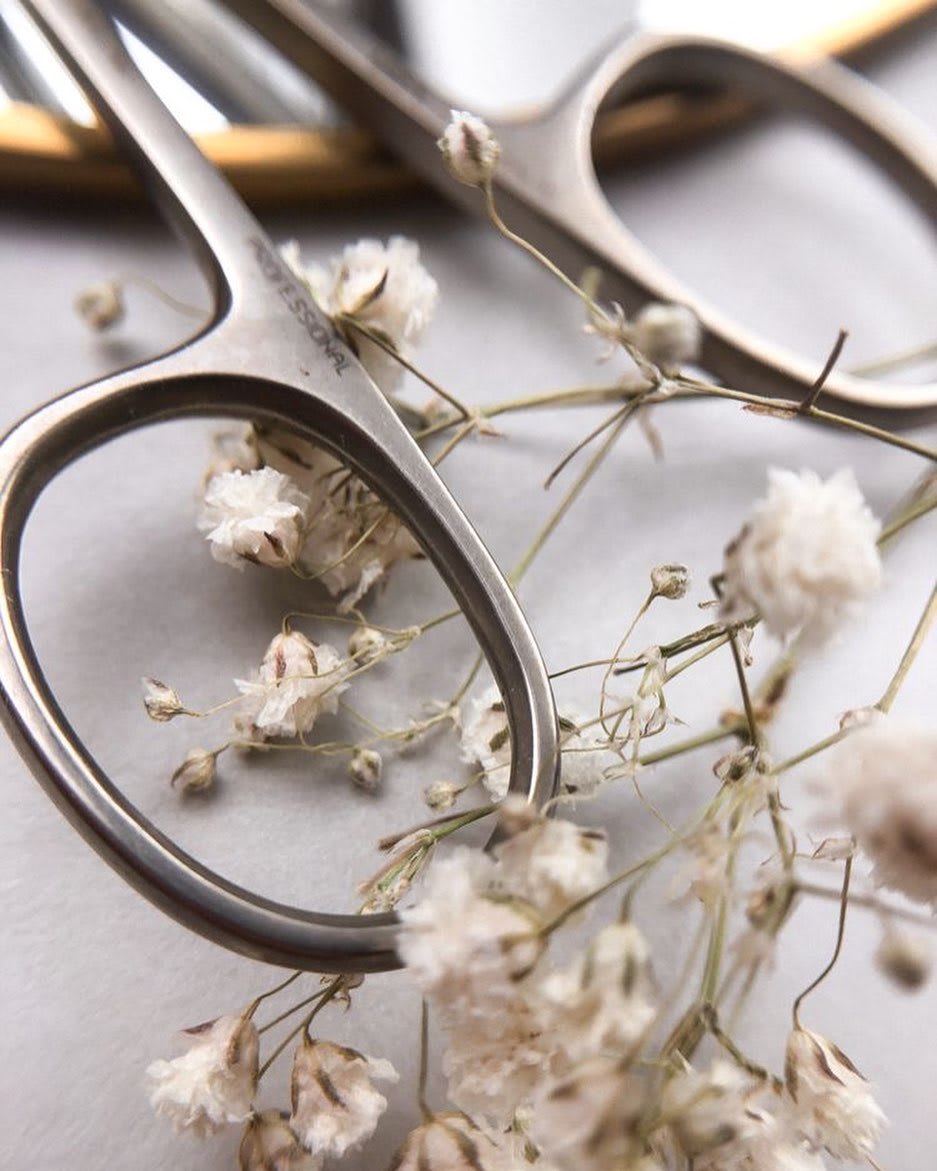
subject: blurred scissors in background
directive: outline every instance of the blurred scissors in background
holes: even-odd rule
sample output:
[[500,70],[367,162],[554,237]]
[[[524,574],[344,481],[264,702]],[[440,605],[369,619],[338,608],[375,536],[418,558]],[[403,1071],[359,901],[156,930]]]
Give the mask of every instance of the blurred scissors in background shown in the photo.
[[[5,589],[0,604],[0,711],[22,753],[52,797],[101,854],[143,893],[184,923],[227,946],[270,962],[322,971],[369,971],[395,966],[396,917],[323,915],[277,904],[236,887],[183,853],[130,805],[89,756],[56,704],[31,647],[19,593],[19,551],[32,503],[55,473],[90,448],[135,427],[179,416],[224,415],[260,419],[303,432],[341,457],[395,509],[433,559],[480,640],[506,703],[513,740],[511,788],[540,803],[553,791],[558,767],[556,715],[546,670],[513,593],[422,453],[233,191],[197,150],[144,83],[105,17],[90,0],[29,0],[26,4],[166,213],[192,247],[215,294],[214,314],[199,336],[161,358],[68,393],[22,421],[0,445],[0,561]],[[763,345],[700,303],[657,267],[621,226],[597,185],[590,154],[591,124],[604,98],[670,82],[742,85],[750,95],[813,115],[853,142],[896,178],[932,220],[937,214],[937,162],[932,148],[907,130],[866,84],[833,67],[802,74],[753,53],[708,41],[640,37],[615,47],[554,107],[534,122],[497,127],[504,153],[496,176],[497,198],[506,218],[574,275],[588,262],[611,274],[614,295],[630,310],[650,300],[679,301],[696,310],[704,329],[703,363],[722,376],[767,394],[804,394],[816,373],[791,356]],[[478,205],[478,194],[446,177],[435,143],[449,118],[448,105],[412,78],[380,44],[331,13],[288,0],[236,0],[230,5],[409,161],[462,204]],[[835,375],[826,390],[863,405],[918,407],[937,405],[935,387],[885,388]]]

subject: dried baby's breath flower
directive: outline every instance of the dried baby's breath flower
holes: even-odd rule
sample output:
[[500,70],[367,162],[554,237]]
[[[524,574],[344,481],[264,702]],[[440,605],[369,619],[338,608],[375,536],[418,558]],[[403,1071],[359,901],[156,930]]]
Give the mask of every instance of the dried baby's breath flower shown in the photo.
[[[496,849],[497,866],[496,881],[506,892],[535,906],[547,920],[554,918],[573,903],[599,888],[607,879],[608,841],[603,831],[578,826],[567,820],[540,817],[529,827],[501,842]],[[523,797],[506,799],[513,805],[528,807]]]
[[449,781],[439,780],[429,785],[424,791],[423,797],[426,804],[434,811],[440,813],[444,812],[451,808],[462,790],[459,786]]
[[813,1145],[826,1149],[834,1158],[863,1160],[870,1156],[886,1123],[885,1115],[874,1099],[869,1084],[842,1051],[831,1041],[808,1029],[797,1027],[789,1035],[785,1059],[785,1080],[788,1093],[793,1103],[792,1122]]
[[282,431],[259,432],[257,440],[259,454],[265,464],[288,476],[307,498],[306,523],[295,566],[321,583],[334,596],[340,595],[339,612],[349,612],[387,573],[399,561],[421,555],[414,538],[383,502],[338,459],[314,444]]
[[168,1116],[178,1130],[190,1130],[201,1138],[211,1134],[225,1124],[244,1121],[250,1113],[257,1078],[259,1043],[256,1029],[251,1021],[241,1016],[223,1016],[214,1021],[182,1031],[189,1047],[185,1053],[171,1061],[159,1060],[152,1063],[146,1071],[150,1087],[150,1101],[158,1113]]
[[259,672],[249,681],[235,680],[236,685],[245,697],[245,711],[255,732],[263,738],[300,736],[311,730],[319,716],[337,712],[339,697],[348,687],[345,679],[350,669],[348,663],[329,644],[316,644],[299,632],[292,631],[275,636],[264,655]]
[[532,1138],[548,1159],[561,1171],[607,1171],[611,1168],[632,1166],[649,1153],[638,1132],[645,1105],[644,1089],[639,1079],[632,1075],[621,1060],[607,1056],[598,1056],[581,1063],[565,1077],[541,1085],[534,1099],[531,1126]]
[[201,792],[211,787],[216,779],[218,753],[197,748],[190,750],[171,776],[171,786],[184,793]]
[[482,186],[489,181],[495,170],[500,153],[500,145],[488,126],[482,119],[467,112],[452,110],[450,119],[438,144],[450,174],[461,183],[471,186]]
[[349,656],[359,663],[370,663],[381,657],[387,646],[387,640],[383,632],[368,626],[360,625],[352,633],[348,642],[348,650]]
[[[294,272],[304,281],[322,310],[341,325],[344,318],[357,323],[380,338],[391,351],[408,358],[432,317],[438,296],[438,286],[420,262],[417,243],[395,235],[385,244],[376,239],[363,239],[345,248],[341,256],[333,259],[328,269],[316,264],[304,266],[296,246],[288,246],[282,253]],[[345,329],[346,337],[367,371],[383,391],[392,392],[400,382],[404,369],[393,355],[357,330]]]
[[143,677],[142,682],[144,689],[144,705],[147,713],[152,720],[159,722],[166,722],[181,714],[189,714],[175,689],[155,678]]
[[821,786],[832,816],[849,830],[872,863],[872,877],[878,885],[900,891],[913,900],[937,906],[937,731],[908,725],[889,717],[857,728],[831,754]]
[[359,748],[355,752],[348,764],[348,773],[355,785],[367,792],[374,793],[380,784],[383,763],[380,754],[375,750],[363,748]]
[[292,1113],[289,1123],[307,1150],[316,1155],[341,1157],[347,1150],[359,1146],[372,1136],[379,1119],[387,1107],[387,1099],[373,1087],[373,1080],[397,1082],[398,1073],[389,1061],[367,1057],[355,1050],[325,1041],[304,1039],[294,1055],[291,1085]]
[[608,1051],[627,1053],[643,1035],[653,1020],[656,1011],[652,1002],[648,944],[638,928],[629,922],[604,927],[583,951],[576,955],[568,967],[552,972],[542,981],[537,994],[539,1020],[554,1044],[574,1062]]
[[758,1119],[751,1112],[751,1100],[758,1088],[738,1067],[724,1060],[716,1060],[705,1073],[688,1067],[668,1082],[661,1097],[662,1112],[669,1120],[669,1128],[682,1155],[691,1162],[707,1154],[711,1154],[731,1143],[742,1144],[759,1134]]
[[483,782],[490,795],[498,801],[507,795],[511,760],[511,742],[505,706],[496,687],[491,686],[480,696],[470,702],[468,713],[462,720],[461,749],[462,759],[469,763],[478,764],[484,771]]
[[675,304],[650,303],[641,309],[626,329],[627,336],[638,351],[651,362],[665,369],[673,370],[698,358],[702,339],[700,323],[694,312],[686,306]]
[[429,872],[419,904],[401,911],[402,926],[398,945],[402,960],[424,994],[451,1016],[465,1016],[483,1008],[494,1016],[499,1005],[514,1002],[517,977],[532,969],[543,949],[535,911],[520,901],[492,897],[496,882],[496,864],[490,857],[464,847],[437,862]]
[[811,856],[814,860],[838,862],[844,861],[852,857],[855,853],[855,842],[851,837],[845,836],[829,837],[822,840],[814,850]]
[[654,597],[661,597],[671,600],[679,600],[685,596],[689,587],[689,572],[686,566],[678,564],[662,564],[651,570],[651,578],[652,593]]
[[875,956],[875,962],[880,971],[899,987],[906,990],[915,991],[923,986],[930,978],[933,963],[930,948],[921,940],[913,937],[892,925],[887,925]]
[[817,645],[827,639],[836,627],[855,613],[861,603],[881,585],[881,563],[876,543],[880,526],[864,502],[851,470],[845,468],[824,482],[812,471],[795,472],[771,469],[767,496],[756,504],[747,524],[725,552],[722,619],[733,624],[760,614],[770,632],[780,638],[799,632],[804,640]]
[[214,476],[206,488],[203,512],[198,524],[211,546],[212,556],[218,561],[242,569],[247,561],[277,568],[293,565],[300,550],[309,500],[287,477],[268,467],[245,473],[237,470]]
[[288,1117],[277,1110],[268,1110],[249,1119],[245,1128],[239,1150],[239,1171],[320,1171],[322,1163],[320,1159],[305,1151],[289,1124]]
[[495,1143],[464,1114],[452,1112],[433,1116],[409,1134],[391,1164],[392,1171],[507,1171],[501,1153]]
[[90,328],[98,332],[106,330],[123,319],[125,312],[123,297],[123,286],[119,281],[111,280],[94,284],[81,291],[75,298],[74,307],[78,314]]

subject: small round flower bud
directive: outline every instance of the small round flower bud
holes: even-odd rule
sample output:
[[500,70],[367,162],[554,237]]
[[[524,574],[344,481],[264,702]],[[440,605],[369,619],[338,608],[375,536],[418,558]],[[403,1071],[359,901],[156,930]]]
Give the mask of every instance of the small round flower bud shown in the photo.
[[500,145],[485,122],[467,112],[451,110],[451,119],[438,143],[451,175],[460,182],[470,186],[483,186],[491,177],[494,172],[500,152]]
[[156,679],[144,677],[142,681],[145,690],[144,705],[148,715],[156,722],[166,722],[181,714],[185,714],[186,710],[177,692],[171,687]]
[[74,302],[74,308],[78,314],[90,328],[98,332],[108,329],[123,318],[125,311],[122,295],[122,286],[117,281],[105,281],[90,286],[77,295]]
[[377,659],[385,649],[387,641],[384,635],[377,629],[363,625],[356,628],[351,635],[348,642],[348,650],[349,656],[359,663],[371,662]]
[[172,774],[171,785],[184,793],[205,791],[212,786],[216,777],[216,761],[217,753],[201,749],[194,749],[187,754],[182,763]]
[[927,982],[931,974],[932,958],[929,950],[924,943],[892,927],[888,927],[875,954],[875,962],[880,971],[901,988],[911,991],[917,990]]
[[664,564],[656,567],[650,572],[653,597],[663,597],[670,600],[679,600],[686,595],[689,585],[689,575],[687,567],[677,564]]
[[357,749],[348,765],[348,773],[355,785],[368,792],[375,792],[381,779],[382,767],[382,758],[376,751],[369,749]]
[[461,791],[460,787],[449,781],[440,780],[433,783],[426,788],[423,795],[425,803],[434,811],[441,813],[450,809]]
[[700,324],[695,314],[684,305],[652,303],[645,306],[634,319],[631,330],[632,343],[645,358],[659,366],[672,369],[698,358],[701,340]]
[[288,1117],[273,1109],[250,1117],[243,1133],[238,1158],[240,1171],[316,1171],[322,1165],[318,1159],[304,1150],[298,1138],[289,1125]]

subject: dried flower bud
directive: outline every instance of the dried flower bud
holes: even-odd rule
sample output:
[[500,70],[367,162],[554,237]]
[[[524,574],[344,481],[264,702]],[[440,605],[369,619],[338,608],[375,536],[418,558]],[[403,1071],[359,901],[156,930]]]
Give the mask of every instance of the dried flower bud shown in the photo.
[[382,772],[382,759],[379,753],[370,749],[357,749],[351,759],[347,771],[354,784],[367,792],[372,793],[378,788]]
[[499,828],[508,839],[529,829],[541,819],[536,807],[520,794],[509,794],[500,805],[498,811]]
[[494,172],[500,152],[500,145],[485,122],[467,112],[451,110],[451,119],[438,143],[451,175],[460,182],[470,186],[483,186],[491,177]]
[[372,662],[381,656],[387,645],[387,641],[384,635],[377,629],[363,625],[356,628],[351,635],[348,642],[348,653],[350,657],[360,664]]
[[239,1171],[318,1171],[321,1165],[319,1160],[305,1151],[289,1124],[288,1117],[275,1110],[268,1110],[251,1118],[244,1130],[239,1150]]
[[688,307],[676,304],[651,303],[645,306],[636,316],[630,330],[632,343],[643,356],[655,364],[669,369],[673,369],[696,359],[699,354],[701,339],[700,323],[695,314]]
[[824,1147],[835,1159],[865,1160],[871,1153],[886,1122],[885,1116],[873,1097],[869,1084],[844,1053],[831,1041],[805,1028],[796,1027],[789,1036],[785,1061],[785,1080],[788,1093],[793,1103],[792,1120],[804,1137],[816,1147]]
[[370,1058],[355,1050],[325,1041],[306,1039],[295,1052],[291,1083],[292,1114],[291,1124],[307,1150],[316,1155],[339,1156],[370,1138],[388,1101],[372,1085],[372,1079],[396,1081],[399,1075],[388,1060]]
[[79,293],[75,298],[74,307],[77,313],[91,329],[99,332],[107,329],[121,320],[125,312],[121,284],[116,281],[104,281],[90,286]]
[[144,705],[148,715],[156,722],[166,722],[181,714],[187,714],[187,710],[184,706],[177,692],[171,687],[154,678],[143,677],[142,682],[145,690]]
[[171,786],[184,793],[198,792],[206,790],[212,786],[216,777],[216,763],[217,753],[195,748],[188,753],[181,764],[173,773],[171,779]]
[[886,930],[875,954],[875,962],[880,971],[901,988],[911,991],[917,990],[927,982],[931,974],[932,964],[932,957],[927,945],[890,925]]
[[451,782],[440,780],[433,783],[424,790],[424,801],[433,811],[441,813],[451,808],[461,791],[460,787]]
[[495,1171],[495,1167],[505,1166],[504,1159],[490,1138],[473,1124],[465,1114],[448,1113],[433,1116],[409,1134],[392,1162],[393,1171]]
[[652,569],[651,574],[652,593],[654,597],[663,597],[670,600],[679,600],[686,595],[689,585],[689,575],[687,567],[679,564],[663,564]]
[[749,745],[737,751],[726,755],[717,760],[713,766],[713,772],[717,779],[728,784],[737,783],[746,777],[756,765],[757,751],[753,746]]
[[841,731],[865,726],[883,718],[883,714],[878,708],[868,706],[851,710],[845,712],[840,716],[839,727]]

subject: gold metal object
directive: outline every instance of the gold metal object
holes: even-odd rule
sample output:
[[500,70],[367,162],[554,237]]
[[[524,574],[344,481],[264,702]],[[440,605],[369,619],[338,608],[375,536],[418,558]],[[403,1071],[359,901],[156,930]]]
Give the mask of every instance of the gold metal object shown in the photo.
[[[297,126],[237,126],[195,137],[199,147],[253,206],[284,205],[379,195],[415,187],[420,180],[377,145],[368,133],[351,128],[305,128]],[[0,114],[0,188],[22,192],[65,190],[80,197],[125,199],[141,195],[137,180],[121,159],[103,126],[85,127],[38,106],[15,102]],[[600,162],[620,162],[670,146],[731,123],[746,114],[746,103],[731,97],[703,98],[691,95],[661,94],[602,112],[597,127],[595,150]],[[937,0],[893,0],[817,36],[802,40],[782,52],[782,59],[800,64],[828,54],[852,62],[911,28],[922,18],[937,11]]]

